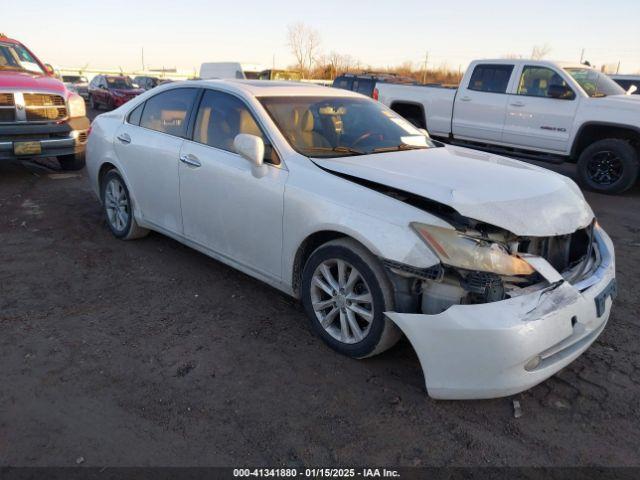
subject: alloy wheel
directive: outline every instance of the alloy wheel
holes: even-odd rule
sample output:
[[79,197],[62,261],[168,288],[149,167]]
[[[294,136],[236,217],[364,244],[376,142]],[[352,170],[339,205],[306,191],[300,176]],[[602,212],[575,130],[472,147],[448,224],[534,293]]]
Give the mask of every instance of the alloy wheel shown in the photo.
[[361,273],[352,265],[342,259],[328,259],[318,265],[312,277],[310,294],[313,308],[318,321],[325,331],[337,340],[343,343],[352,344],[362,341],[368,334],[374,317],[374,308],[371,290]]
[[623,165],[617,154],[609,150],[605,150],[596,153],[592,156],[587,165],[587,173],[590,179],[595,183],[602,185],[610,185],[618,181],[621,177],[623,173]]
[[128,196],[123,184],[118,178],[111,178],[107,184],[105,190],[105,206],[108,221],[113,229],[120,232],[125,230],[129,222],[130,210]]

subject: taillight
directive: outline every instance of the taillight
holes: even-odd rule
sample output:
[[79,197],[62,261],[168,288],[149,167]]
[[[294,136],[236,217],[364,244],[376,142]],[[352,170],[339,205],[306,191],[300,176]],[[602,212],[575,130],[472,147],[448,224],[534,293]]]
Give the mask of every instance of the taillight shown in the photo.
[[377,100],[379,99],[379,92],[377,88],[374,88],[373,93],[372,99]]

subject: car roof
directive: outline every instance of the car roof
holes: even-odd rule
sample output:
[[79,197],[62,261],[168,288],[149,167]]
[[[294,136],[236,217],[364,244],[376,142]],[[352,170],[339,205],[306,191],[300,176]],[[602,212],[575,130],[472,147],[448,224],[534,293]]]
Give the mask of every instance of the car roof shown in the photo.
[[352,97],[361,96],[350,91],[317,85],[311,83],[288,81],[252,80],[226,80],[198,80],[189,82],[190,85],[200,85],[204,87],[211,87],[220,86],[232,91],[248,94],[255,97],[276,96],[329,96]]

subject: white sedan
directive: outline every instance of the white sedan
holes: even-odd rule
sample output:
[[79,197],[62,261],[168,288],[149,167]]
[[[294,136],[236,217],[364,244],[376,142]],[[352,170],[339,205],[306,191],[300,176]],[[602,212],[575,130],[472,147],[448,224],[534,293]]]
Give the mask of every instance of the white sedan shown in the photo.
[[94,121],[87,148],[87,166],[91,184],[102,202],[108,227],[116,237],[127,240],[144,236],[150,229],[165,234],[302,300],[315,331],[330,347],[350,357],[364,358],[391,348],[404,333],[413,346],[423,367],[427,391],[432,397],[455,399],[499,397],[520,392],[550,377],[585,351],[606,326],[615,292],[614,252],[610,239],[598,224],[578,187],[565,177],[511,159],[439,144],[380,103],[351,92],[310,85],[259,81],[196,81],[159,86]]

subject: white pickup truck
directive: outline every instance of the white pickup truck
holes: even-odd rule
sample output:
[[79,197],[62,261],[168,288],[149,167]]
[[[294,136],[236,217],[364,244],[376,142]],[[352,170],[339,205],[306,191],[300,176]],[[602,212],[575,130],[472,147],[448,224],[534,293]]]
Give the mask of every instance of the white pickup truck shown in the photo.
[[458,89],[434,86],[411,86],[378,82],[373,96],[419,127],[427,130],[431,136],[442,141],[510,155],[558,162],[576,161],[578,179],[583,187],[604,193],[620,193],[632,187],[638,178],[640,149],[640,95],[629,95],[609,77],[585,65],[546,61],[502,60],[474,60],[467,70]]

